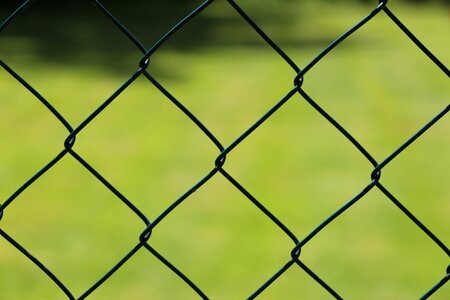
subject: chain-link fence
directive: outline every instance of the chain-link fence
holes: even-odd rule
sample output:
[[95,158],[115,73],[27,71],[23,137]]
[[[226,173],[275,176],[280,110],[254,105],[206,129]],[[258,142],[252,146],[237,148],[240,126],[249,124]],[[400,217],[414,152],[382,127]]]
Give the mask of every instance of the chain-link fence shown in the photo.
[[[339,292],[339,286],[331,286],[326,279],[312,270],[302,259],[302,249],[327,226],[332,226],[334,221],[373,189],[377,189],[417,226],[417,230],[424,233],[449,257],[450,252],[447,246],[432,232],[388,189],[381,182],[382,170],[400,155],[407,148],[447,115],[450,105],[446,106],[418,131],[407,140],[395,151],[380,161],[375,159],[367,149],[311,97],[301,86],[310,71],[342,42],[368,23],[378,14],[384,14],[392,20],[392,26],[398,26],[411,41],[411,45],[417,47],[429,58],[430,64],[436,64],[436,72],[442,72],[449,78],[450,73],[447,67],[427,49],[395,15],[389,8],[388,1],[380,1],[368,15],[331,43],[303,68],[299,67],[247,14],[236,1],[230,0],[226,1],[232,8],[254,31],[262,39],[290,66],[295,73],[291,90],[269,110],[261,116],[257,121],[230,144],[224,145],[192,112],[155,78],[147,68],[151,63],[153,55],[184,26],[210,7],[216,1],[208,0],[193,10],[149,48],[143,45],[133,33],[124,25],[99,1],[91,1],[130,42],[142,52],[141,60],[137,64],[136,71],[108,98],[82,122],[76,125],[70,124],[62,114],[18,73],[2,59],[0,65],[27,90],[33,94],[59,121],[67,130],[68,134],[61,152],[38,172],[21,185],[9,198],[3,199],[0,208],[0,219],[8,214],[8,207],[13,206],[19,195],[40,180],[41,176],[60,162],[63,157],[72,156],[121,201],[145,224],[145,229],[137,238],[137,244],[118,262],[96,282],[91,285],[82,295],[77,296],[40,260],[5,231],[0,227],[0,235],[38,267],[62,290],[69,299],[84,299],[97,289],[138,252],[148,253],[154,256],[177,275],[203,299],[209,298],[200,286],[167,259],[152,246],[152,233],[158,230],[158,224],[201,187],[205,185],[215,176],[222,176],[235,187],[253,204],[254,208],[271,220],[292,242],[292,249],[286,262],[273,275],[260,285],[248,298],[252,300],[261,294],[290,268],[300,268],[336,299],[341,299],[345,296]],[[296,94],[300,95],[320,116],[324,118],[358,150],[373,167],[368,183],[351,199],[327,218],[306,236],[299,237],[247,190],[225,169],[227,155],[232,152]],[[181,196],[173,201],[159,216],[152,220],[93,167],[74,149],[77,135],[96,118],[125,90],[139,78],[144,78],[152,84],[175,106],[216,146],[220,153],[215,160],[213,169]],[[17,16],[29,8],[36,1],[28,0],[23,3],[0,24],[0,33],[8,26],[14,26]],[[450,274],[450,266],[442,266],[444,277],[427,291],[423,291],[422,299],[428,298],[448,281]]]

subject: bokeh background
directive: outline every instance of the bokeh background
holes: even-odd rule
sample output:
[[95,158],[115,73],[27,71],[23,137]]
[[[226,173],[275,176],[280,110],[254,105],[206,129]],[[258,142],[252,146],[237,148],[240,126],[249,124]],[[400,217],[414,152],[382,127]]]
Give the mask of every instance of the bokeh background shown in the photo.
[[[450,90],[448,78],[382,12],[309,71],[302,87],[364,146],[380,162],[448,105]],[[290,90],[296,73],[223,1],[217,1],[174,36],[152,57],[148,71],[190,110],[227,146]],[[369,183],[372,166],[343,136],[297,95],[228,155],[224,168],[301,239]],[[152,220],[212,169],[219,152],[197,127],[147,81],[140,78],[78,135],[74,149]],[[136,70],[142,54],[88,1],[39,1],[37,1],[0,34],[0,58],[38,90],[73,126],[77,126]],[[78,296],[135,246],[144,227],[140,220],[73,158],[68,155],[6,208],[0,226],[53,271]],[[247,297],[289,260],[293,242],[219,174],[193,195],[155,228],[149,243],[201,287],[212,299],[241,299]],[[444,276],[449,258],[381,193],[375,189],[313,239],[302,251],[301,259],[346,299],[417,299]],[[2,68],[0,78],[0,203],[62,150],[67,133],[64,127],[25,89]],[[379,1],[320,1],[244,0],[237,1],[265,32],[302,68],[341,34],[369,13]],[[381,182],[448,246],[450,194],[448,170],[450,166],[449,119],[444,118],[383,170]],[[143,249],[92,295],[91,299],[194,299],[198,298],[179,278]],[[201,1],[103,1],[105,6],[149,47]],[[450,62],[450,10],[448,1],[390,1],[388,6],[447,67]],[[0,299],[65,299],[63,294],[41,271],[6,241],[0,238]],[[261,299],[330,299],[328,294],[295,265],[261,295]],[[4,20],[22,1],[0,1],[0,20]],[[438,291],[433,299],[450,299],[449,284]]]

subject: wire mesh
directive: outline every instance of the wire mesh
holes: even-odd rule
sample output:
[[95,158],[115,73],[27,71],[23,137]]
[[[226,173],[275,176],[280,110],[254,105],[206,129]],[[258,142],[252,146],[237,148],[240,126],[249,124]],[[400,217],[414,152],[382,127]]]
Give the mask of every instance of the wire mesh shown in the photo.
[[[370,13],[332,42],[304,67],[300,68],[247,14],[236,1],[230,0],[226,1],[230,6],[254,31],[269,46],[291,67],[294,72],[292,89],[281,99],[229,145],[225,145],[185,106],[157,81],[147,69],[151,62],[152,56],[184,26],[216,2],[209,0],[204,2],[193,10],[161,37],[158,42],[148,48],[99,1],[92,0],[92,2],[107,19],[128,38],[129,42],[142,52],[141,60],[137,64],[137,68],[123,84],[82,122],[75,126],[69,123],[61,113],[23,78],[2,59],[0,65],[27,90],[33,94],[45,108],[49,110],[67,130],[68,134],[64,142],[64,147],[59,154],[19,187],[10,197],[4,200],[0,206],[0,220],[7,212],[7,208],[14,204],[19,195],[40,180],[41,176],[60,162],[63,157],[72,156],[121,201],[144,223],[145,228],[137,239],[137,244],[107,272],[80,295],[76,296],[50,269],[9,234],[0,228],[0,235],[25,256],[52,280],[69,299],[85,299],[95,290],[99,288],[132,257],[139,252],[147,252],[153,255],[198,294],[199,298],[208,299],[207,294],[183,272],[152,247],[151,242],[152,232],[158,229],[158,224],[201,187],[207,184],[214,176],[222,176],[235,187],[253,204],[254,208],[271,220],[292,242],[290,257],[273,275],[260,285],[247,299],[253,299],[257,297],[282,276],[288,269],[297,267],[301,269],[332,296],[337,299],[344,298],[339,292],[339,286],[332,286],[302,261],[301,254],[303,248],[327,226],[332,226],[333,222],[369,193],[373,189],[378,189],[420,230],[449,257],[450,252],[447,246],[432,232],[387,188],[380,182],[382,170],[400,155],[407,148],[447,115],[450,105],[445,106],[442,110],[391,154],[379,161],[353,136],[311,97],[302,87],[303,82],[308,73],[312,69],[342,42],[368,23],[378,14],[383,13],[411,40],[413,45],[419,48],[439,70],[449,77],[450,73],[447,67],[423,44],[413,34],[395,15],[388,7],[388,1],[380,1]],[[299,237],[247,190],[225,169],[226,157],[296,94],[301,95],[308,105],[324,118],[358,150],[373,167],[369,182],[351,199],[327,218],[306,236]],[[74,149],[77,135],[96,118],[125,90],[139,78],[144,78],[152,84],[198,128],[220,152],[215,161],[213,169],[209,172],[179,198],[175,200],[158,216],[152,221],[80,155]],[[36,1],[28,0],[23,3],[0,24],[0,33],[8,26],[13,26],[17,16],[29,8]],[[426,299],[447,283],[450,276],[450,266],[443,266],[444,275],[440,281],[423,293],[420,299]]]

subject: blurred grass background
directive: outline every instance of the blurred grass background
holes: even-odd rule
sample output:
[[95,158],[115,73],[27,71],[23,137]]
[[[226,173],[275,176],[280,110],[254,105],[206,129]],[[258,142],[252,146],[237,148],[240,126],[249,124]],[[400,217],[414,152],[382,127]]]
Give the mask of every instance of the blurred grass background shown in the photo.
[[[449,103],[450,88],[447,77],[422,54],[382,12],[332,52],[307,74],[303,88],[381,162]],[[217,1],[172,38],[152,58],[148,71],[190,110],[227,146],[291,89],[295,74],[224,1]],[[301,238],[368,184],[372,167],[356,149],[298,95],[293,98],[228,156],[224,168]],[[213,168],[219,150],[177,109],[146,80],[140,78],[78,135],[74,149],[152,220]],[[74,127],[81,122],[135,71],[141,55],[94,6],[80,1],[38,1],[0,34],[0,57],[51,102]],[[0,226],[55,273],[78,296],[136,245],[144,224],[73,158],[68,155],[6,208]],[[156,227],[149,243],[186,274],[213,299],[241,299],[247,297],[289,260],[292,242],[227,181],[218,174]],[[300,258],[346,299],[417,299],[443,277],[449,258],[382,194],[375,189],[304,247]],[[3,69],[0,78],[0,202],[4,200],[62,150],[67,130],[28,92]],[[381,182],[447,245],[450,241],[448,171],[450,164],[449,121],[446,117],[384,169]],[[370,12],[378,1],[247,1],[237,1],[254,19],[302,68],[334,39]],[[143,249],[92,295],[91,299],[194,299],[198,298],[179,278]],[[106,1],[102,2],[148,47],[201,1],[153,1],[147,5],[137,1]],[[0,299],[64,299],[64,295],[42,272],[2,238],[0,242]],[[449,6],[445,1],[417,2],[389,1],[389,7],[445,65],[450,65]],[[294,266],[262,294],[260,299],[330,299],[329,295],[300,269]],[[20,1],[6,1],[0,4],[0,17],[3,21]],[[450,286],[443,287],[432,299],[449,299]]]

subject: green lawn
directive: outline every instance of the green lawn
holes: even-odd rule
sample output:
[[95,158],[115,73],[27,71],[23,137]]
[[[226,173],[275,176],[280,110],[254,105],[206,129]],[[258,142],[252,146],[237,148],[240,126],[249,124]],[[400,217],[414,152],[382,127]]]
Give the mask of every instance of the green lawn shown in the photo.
[[[447,106],[450,93],[448,77],[429,61],[382,12],[373,20],[332,52],[305,76],[304,90],[355,137],[380,162]],[[229,154],[224,168],[301,239],[325,219],[369,184],[373,167],[356,148],[299,96],[295,96]],[[151,220],[214,168],[214,162],[220,151],[190,120],[142,76],[126,90],[78,135],[73,149],[129,199]],[[61,279],[75,295],[79,296],[137,244],[145,224],[71,156],[67,155],[6,208],[0,227],[40,260]],[[294,243],[221,175],[217,174],[155,228],[149,243],[190,278],[212,299],[243,299],[251,294],[289,260]],[[417,299],[444,276],[450,258],[392,204],[379,190],[373,189],[359,202],[302,248],[301,260],[346,299]],[[226,22],[215,29],[217,35],[232,35],[223,42],[192,49],[164,47],[152,57],[149,72],[203,122],[226,148],[291,89],[295,73],[239,19],[236,28],[229,29]],[[137,65],[138,55],[112,56],[110,64],[125,64],[129,67],[113,69],[94,63],[101,53],[81,53],[89,64],[70,59],[65,63],[34,55],[33,46],[24,38],[0,35],[1,58],[43,95],[75,128],[126,80]],[[37,100],[3,69],[0,79],[0,202],[4,201],[22,184],[62,151],[68,132]],[[413,213],[448,246],[450,241],[448,170],[450,166],[449,120],[446,116],[382,170],[381,182]],[[293,0],[285,6],[291,17],[289,25],[268,22],[261,14],[256,20],[302,68],[329,43],[370,11],[369,6],[340,3],[295,4]],[[181,280],[143,248],[109,280],[94,292],[89,299],[197,299],[196,294]],[[64,299],[64,294],[32,263],[5,240],[0,238],[0,299]],[[392,1],[391,9],[448,67],[450,60],[450,40],[445,31],[450,22],[447,6],[410,6]],[[295,264],[261,295],[260,299],[330,299],[330,295]],[[218,4],[208,12],[211,18],[225,18],[233,13],[229,7]],[[432,299],[449,299],[450,288],[447,283]],[[242,43],[250,37],[253,43]]]

